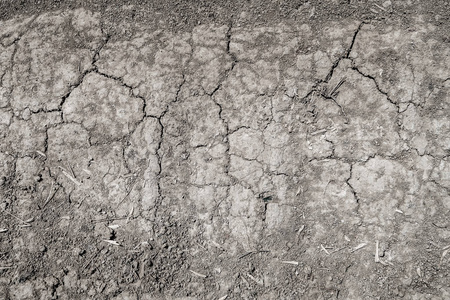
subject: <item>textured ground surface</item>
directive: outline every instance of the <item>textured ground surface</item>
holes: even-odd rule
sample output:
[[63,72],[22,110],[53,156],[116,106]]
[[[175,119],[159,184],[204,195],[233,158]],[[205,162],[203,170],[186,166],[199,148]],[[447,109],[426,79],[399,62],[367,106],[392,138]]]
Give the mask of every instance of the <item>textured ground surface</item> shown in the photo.
[[[358,17],[330,18],[322,12],[325,6],[307,2],[295,8],[301,18],[272,19],[265,24],[250,21],[251,10],[222,22],[200,21],[175,29],[166,24],[109,18],[94,9],[82,8],[7,15],[0,25],[0,299],[382,299],[450,299],[450,45],[441,16],[419,9],[422,14],[409,15],[414,3],[370,2],[371,16],[363,17],[361,5],[349,3],[346,12],[355,7]],[[131,5],[123,8],[123,15],[140,10]]]

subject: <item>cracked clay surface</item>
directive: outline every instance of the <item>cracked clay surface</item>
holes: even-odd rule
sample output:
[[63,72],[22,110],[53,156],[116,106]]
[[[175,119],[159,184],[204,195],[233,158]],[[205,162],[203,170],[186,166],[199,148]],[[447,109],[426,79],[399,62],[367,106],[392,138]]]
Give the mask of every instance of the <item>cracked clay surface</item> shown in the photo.
[[154,24],[125,24],[129,34],[118,35],[108,29],[100,13],[83,8],[12,17],[0,24],[0,299],[412,299],[450,299],[450,245],[450,45],[437,34],[440,28],[417,16],[408,28],[375,20],[330,20],[318,27],[305,20],[264,24],[208,23],[175,32]]

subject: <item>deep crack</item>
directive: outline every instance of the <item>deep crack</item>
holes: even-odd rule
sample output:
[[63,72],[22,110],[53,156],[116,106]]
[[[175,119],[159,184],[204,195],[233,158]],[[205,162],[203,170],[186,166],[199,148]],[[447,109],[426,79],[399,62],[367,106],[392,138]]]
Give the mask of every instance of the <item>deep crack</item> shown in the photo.
[[351,186],[350,180],[352,179],[353,175],[353,169],[354,165],[352,162],[350,165],[350,175],[348,179],[346,181],[347,186],[349,187],[356,201],[356,203],[360,204],[360,200],[357,194],[357,193],[352,185]]

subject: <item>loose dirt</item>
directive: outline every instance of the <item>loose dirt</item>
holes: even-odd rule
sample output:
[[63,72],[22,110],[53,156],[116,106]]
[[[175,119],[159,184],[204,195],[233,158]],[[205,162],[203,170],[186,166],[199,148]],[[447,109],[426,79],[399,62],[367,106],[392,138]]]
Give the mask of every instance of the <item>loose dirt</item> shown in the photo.
[[0,299],[450,299],[450,86],[449,1],[351,1],[153,1],[148,3],[115,1],[0,1]]

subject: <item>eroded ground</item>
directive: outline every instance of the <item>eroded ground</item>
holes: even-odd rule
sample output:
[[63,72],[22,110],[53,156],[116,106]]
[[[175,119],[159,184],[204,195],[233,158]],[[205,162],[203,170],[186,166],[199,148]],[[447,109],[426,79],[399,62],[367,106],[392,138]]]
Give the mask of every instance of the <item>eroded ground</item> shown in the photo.
[[98,13],[80,9],[13,18],[0,23],[0,299],[444,299],[450,298],[450,220],[450,46],[434,33],[440,29],[417,16],[410,28],[356,20],[331,21],[318,30],[303,22],[284,22],[266,26],[202,24],[189,31],[169,31],[150,25],[119,24],[127,34],[118,36],[107,30]]

